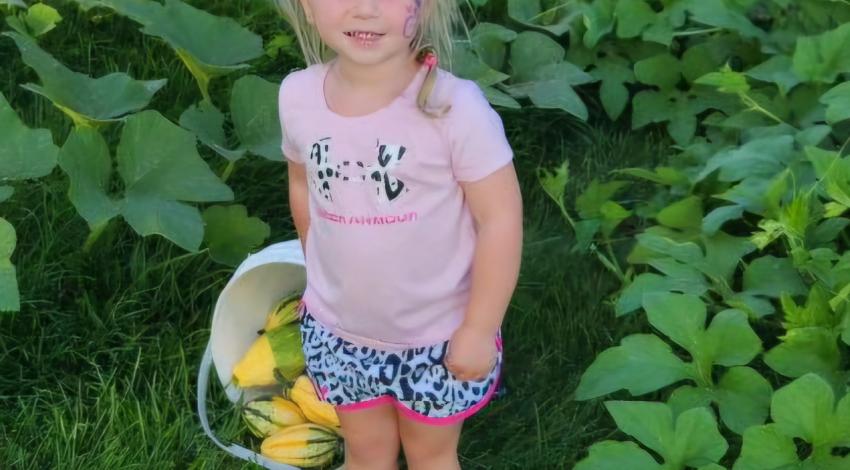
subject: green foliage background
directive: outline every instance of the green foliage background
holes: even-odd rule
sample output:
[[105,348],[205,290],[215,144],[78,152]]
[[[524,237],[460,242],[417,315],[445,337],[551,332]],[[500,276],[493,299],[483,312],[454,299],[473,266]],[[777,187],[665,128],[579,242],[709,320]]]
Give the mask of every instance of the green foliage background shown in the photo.
[[[464,5],[472,27],[468,38],[459,38],[452,62],[456,74],[476,80],[503,116],[517,156],[530,221],[522,279],[505,327],[518,341],[507,384],[517,390],[471,422],[462,448],[466,465],[488,468],[558,468],[713,469],[850,469],[850,404],[846,358],[850,335],[850,257],[847,253],[850,195],[848,58],[850,3],[838,0],[476,0]],[[0,3],[8,29],[0,40],[4,79],[0,96],[0,199],[6,207],[0,226],[0,309],[48,312],[28,326],[12,316],[2,338],[11,378],[1,384],[7,405],[31,396],[34,404],[5,408],[3,434],[19,436],[4,458],[19,465],[32,453],[40,463],[124,462],[133,455],[153,461],[179,453],[196,467],[220,460],[199,441],[190,414],[192,365],[180,335],[149,336],[150,325],[173,325],[156,305],[185,312],[177,322],[193,334],[189,356],[197,359],[210,304],[231,268],[263,243],[295,236],[281,194],[285,181],[268,181],[281,162],[274,96],[281,76],[301,63],[292,39],[268,2],[200,4],[84,0],[21,9],[18,1]],[[158,449],[152,456],[117,451],[121,421],[141,429],[143,447]],[[59,332],[81,310],[107,341],[79,330],[88,347]],[[95,365],[80,377],[39,374],[55,363],[50,357],[78,357],[72,370]],[[166,368],[150,365],[146,375],[135,373],[153,344],[179,361]],[[101,421],[113,432],[88,456],[74,436],[91,434]],[[37,444],[36,420],[51,416],[46,446]],[[595,399],[607,395],[604,408],[619,431],[613,435]],[[238,420],[231,415],[223,431],[241,437]],[[115,399],[118,387],[126,392],[139,413]],[[135,351],[133,375],[115,375],[116,367],[130,363]],[[107,403],[89,416],[80,415],[84,403]],[[161,409],[163,390],[182,396]],[[489,418],[502,425],[476,435]],[[40,295],[58,282],[58,299]],[[40,343],[57,336],[45,357]],[[43,356],[31,371],[19,364]],[[153,151],[142,142],[160,142],[164,150]],[[39,392],[50,382],[59,384],[56,392]],[[158,377],[181,379],[163,388]]]

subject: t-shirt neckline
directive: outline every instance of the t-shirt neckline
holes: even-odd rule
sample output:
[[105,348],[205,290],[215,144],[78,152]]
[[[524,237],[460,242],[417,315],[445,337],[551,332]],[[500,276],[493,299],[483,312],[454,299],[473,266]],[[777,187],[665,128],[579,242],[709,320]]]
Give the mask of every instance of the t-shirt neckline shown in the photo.
[[320,104],[323,110],[335,117],[348,120],[354,120],[367,118],[379,115],[394,107],[399,103],[407,100],[411,98],[415,101],[416,89],[421,80],[425,66],[419,68],[411,81],[402,92],[386,105],[376,110],[366,114],[352,116],[348,116],[340,114],[331,109],[327,101],[325,91],[325,84],[332,65],[337,59],[335,58],[327,62],[323,63],[320,71],[320,80],[318,80],[318,95]]

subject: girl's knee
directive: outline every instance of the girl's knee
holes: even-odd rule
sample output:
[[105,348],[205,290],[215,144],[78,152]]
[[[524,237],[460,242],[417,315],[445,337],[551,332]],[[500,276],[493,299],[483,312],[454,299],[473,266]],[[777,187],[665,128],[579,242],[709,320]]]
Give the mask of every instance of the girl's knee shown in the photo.
[[421,424],[402,419],[400,423],[400,434],[406,462],[410,470],[452,470],[459,469],[457,450],[462,424],[443,426],[434,426]]
[[398,470],[398,460],[400,447],[397,440],[395,444],[385,441],[370,442],[366,440],[361,440],[353,442],[345,440],[345,462],[344,466],[345,470]]
[[405,459],[408,470],[460,470],[460,466],[456,449],[446,449],[439,453],[417,452],[408,452],[408,448],[405,446]]
[[345,444],[345,456],[346,470],[370,469],[381,470],[387,469],[396,470],[401,445],[395,415],[390,413],[392,409],[376,409],[340,414],[341,428]]

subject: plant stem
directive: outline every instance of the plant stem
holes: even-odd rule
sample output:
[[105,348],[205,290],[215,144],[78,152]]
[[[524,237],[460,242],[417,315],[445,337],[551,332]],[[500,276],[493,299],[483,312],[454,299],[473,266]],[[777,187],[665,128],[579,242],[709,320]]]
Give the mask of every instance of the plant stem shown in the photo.
[[707,34],[720,31],[724,29],[719,27],[715,27],[713,28],[709,28],[692,30],[684,31],[673,33],[672,37],[677,37],[690,36],[702,34]]
[[746,105],[747,104],[751,110],[757,111],[765,115],[780,124],[790,125],[760,105],[752,98],[745,93],[740,93],[739,95]]
[[221,178],[222,182],[226,182],[229,177],[232,173],[235,167],[235,161],[230,160],[232,161],[229,161],[221,176]]

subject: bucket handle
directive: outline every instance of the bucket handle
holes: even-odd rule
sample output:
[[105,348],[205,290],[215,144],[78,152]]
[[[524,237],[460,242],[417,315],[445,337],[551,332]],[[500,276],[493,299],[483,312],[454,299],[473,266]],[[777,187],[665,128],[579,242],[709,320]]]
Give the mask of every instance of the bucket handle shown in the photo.
[[197,409],[201,424],[207,436],[219,447],[229,454],[240,459],[254,463],[270,470],[300,470],[299,468],[278,462],[272,460],[244,447],[234,444],[227,445],[217,438],[211,428],[209,423],[206,402],[209,383],[210,370],[212,365],[212,354],[211,343],[208,341],[200,366],[197,388]]

